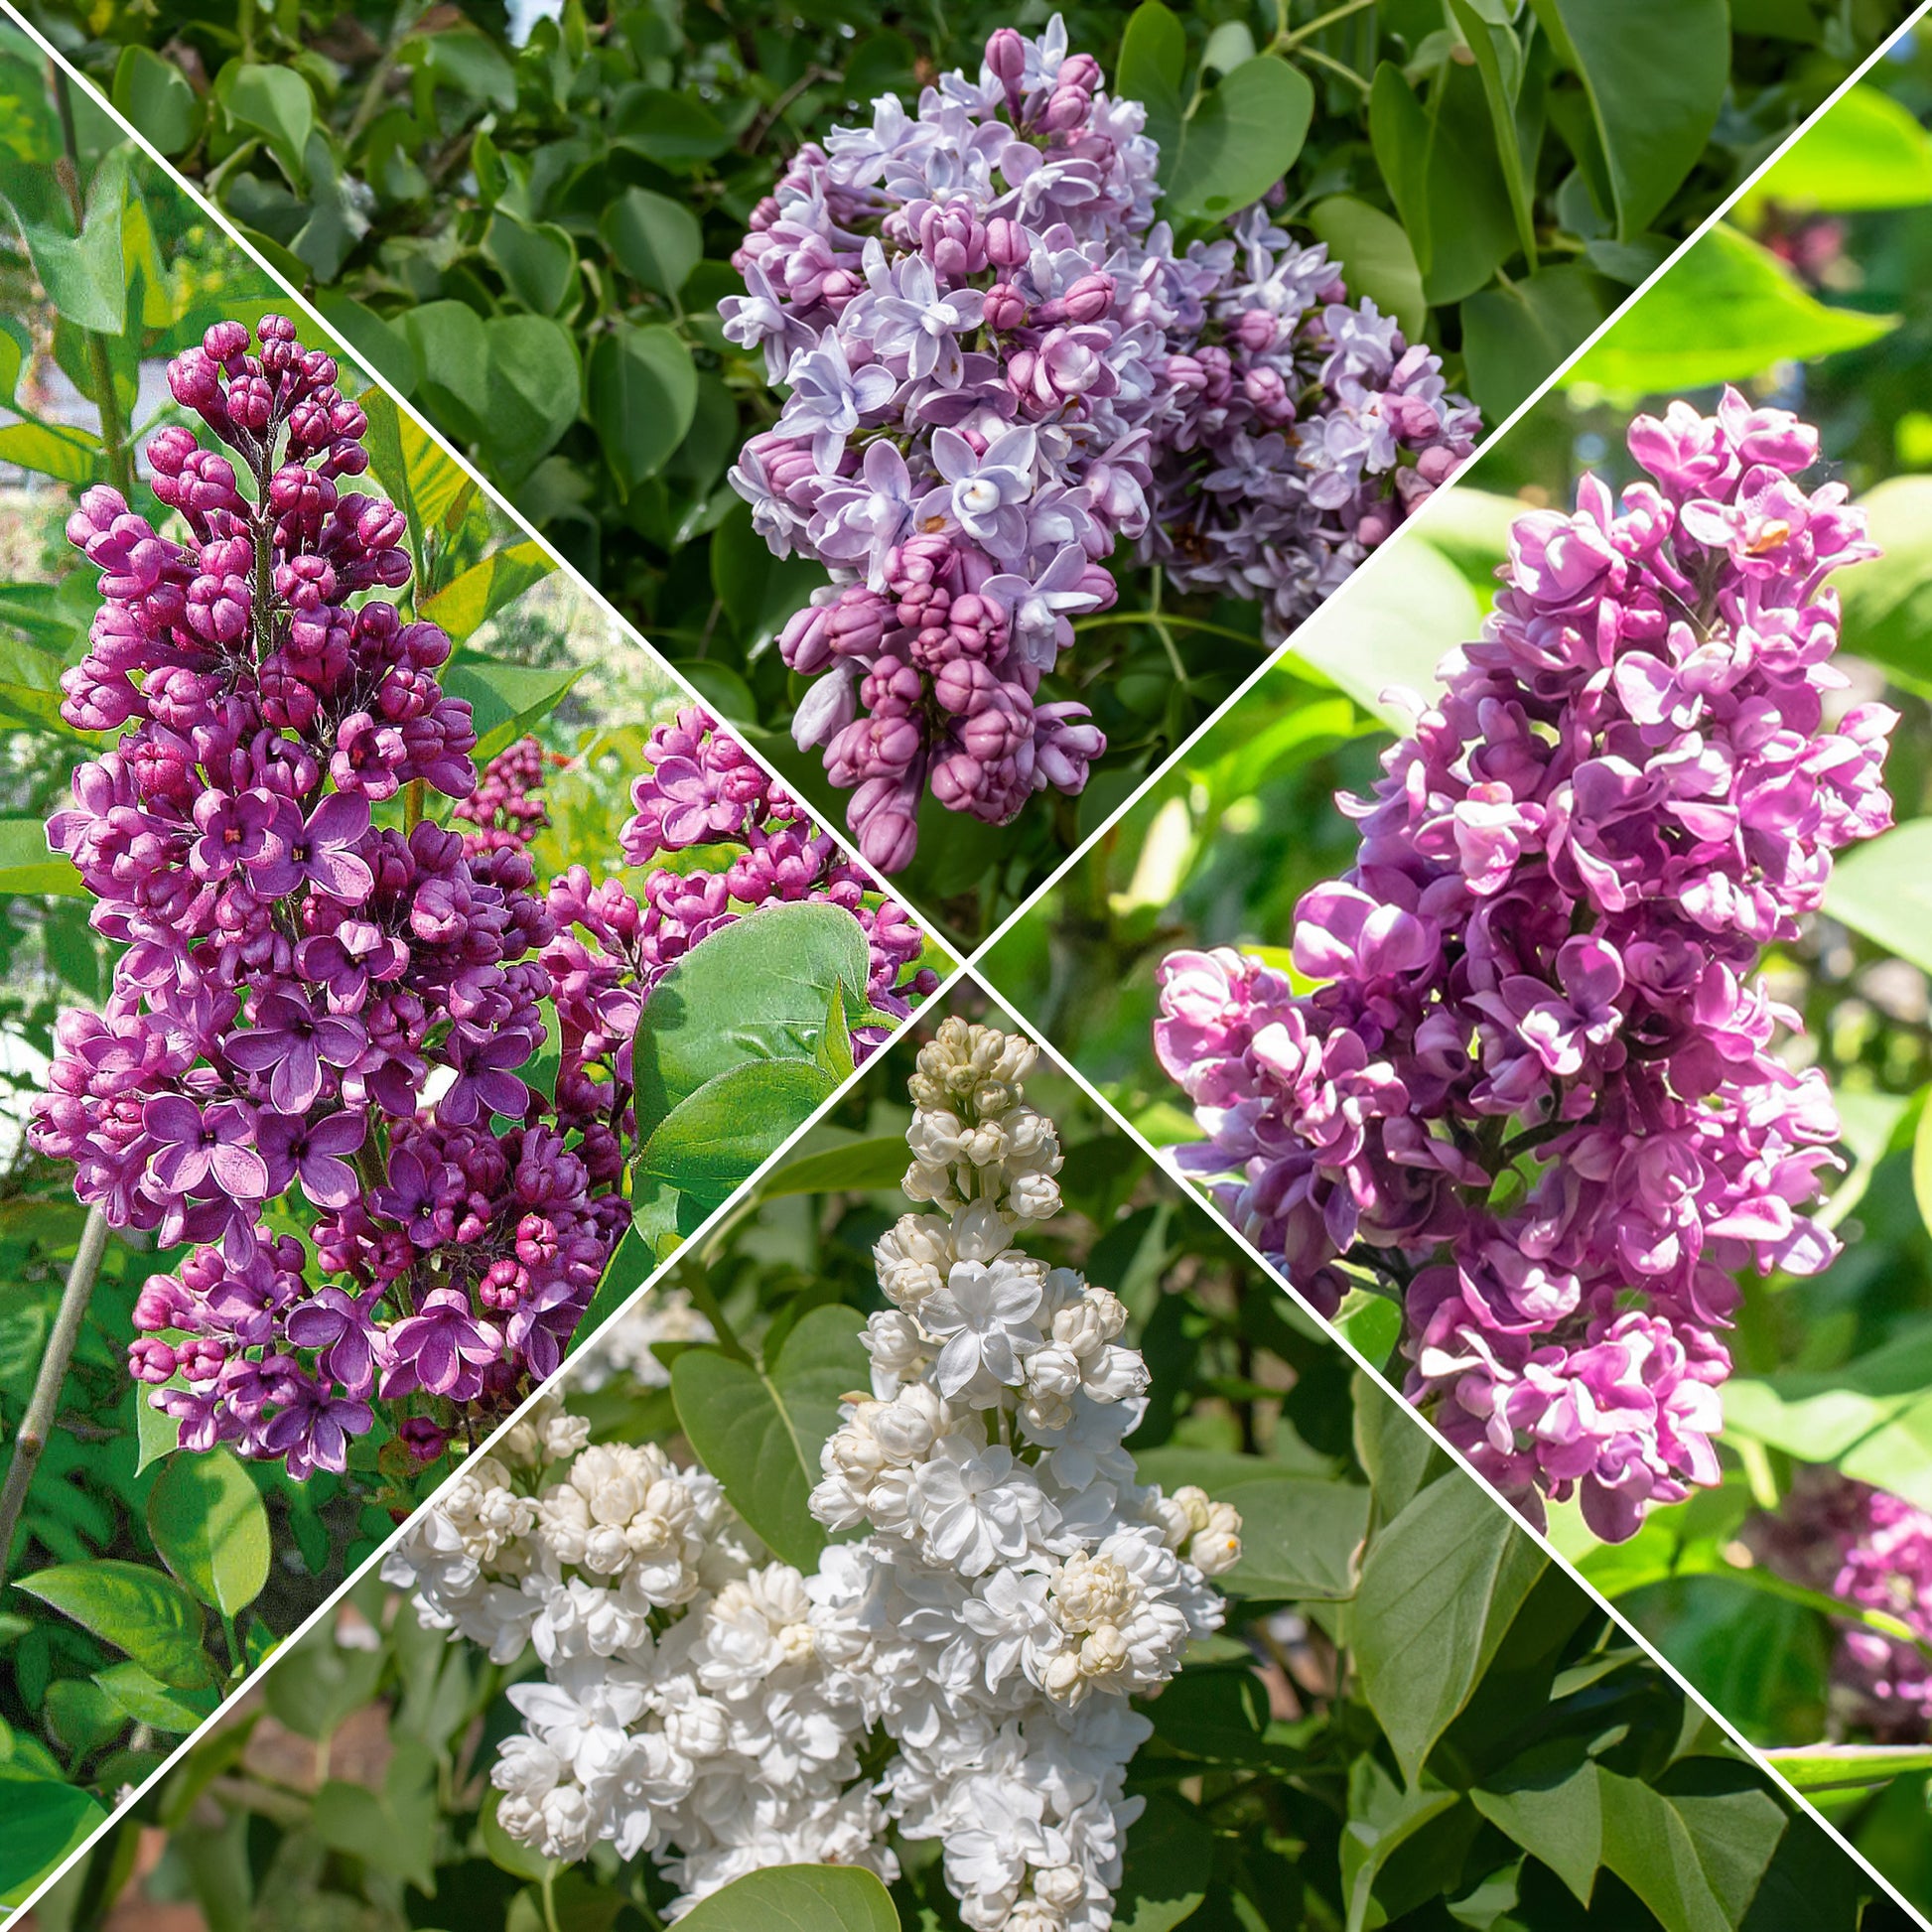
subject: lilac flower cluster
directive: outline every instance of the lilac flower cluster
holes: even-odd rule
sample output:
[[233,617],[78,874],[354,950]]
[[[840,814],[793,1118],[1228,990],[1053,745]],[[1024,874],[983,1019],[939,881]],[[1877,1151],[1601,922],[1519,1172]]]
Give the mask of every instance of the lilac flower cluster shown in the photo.
[[1228,239],[1175,252],[1170,226],[1153,221],[1158,154],[1139,102],[1109,98],[1093,58],[1069,52],[1058,16],[1035,41],[1004,28],[991,37],[977,81],[956,70],[923,92],[916,117],[886,95],[866,128],[841,129],[799,152],[734,258],[749,291],[720,305],[731,341],[763,350],[769,379],[789,391],[775,426],[749,441],[731,478],[771,548],[821,561],[833,578],[781,635],[785,663],[815,680],[793,723],[800,748],[819,747],[866,858],[891,872],[911,859],[921,798],[1005,824],[1036,789],[1078,793],[1105,742],[1080,703],[1040,701],[1040,684],[1073,641],[1072,618],[1111,607],[1117,592],[1104,563],[1124,537],[1192,586],[1266,599],[1270,635],[1281,635],[1469,449],[1475,412],[1444,394],[1438,363],[1366,303],[1354,308],[1323,249],[1300,247],[1254,208]]
[[[575,865],[550,887],[549,909],[557,932],[542,954],[560,1029],[562,1064],[557,1083],[559,1115],[577,1129],[594,1174],[616,1181],[632,1125],[631,1044],[646,997],[671,965],[710,934],[762,905],[807,900],[836,904],[851,913],[865,931],[872,966],[867,995],[874,1010],[901,1019],[938,984],[935,972],[916,966],[924,939],[902,906],[892,900],[869,901],[870,879],[706,711],[694,706],[651,733],[644,752],[648,768],[632,783],[633,814],[620,834],[625,862],[647,872],[637,896],[617,879],[594,884],[586,868]],[[853,1052],[861,1060],[887,1038],[888,1029],[876,1025],[853,1028]],[[693,852],[707,862],[695,867],[679,857]]]
[[541,792],[546,755],[537,739],[525,736],[491,759],[484,766],[474,791],[458,800],[452,809],[453,818],[475,828],[464,835],[465,849],[472,856],[510,848],[527,849],[539,831],[551,823]]
[[[223,1442],[301,1474],[345,1467],[348,1440],[372,1429],[374,1397],[392,1405],[403,1442],[429,1459],[459,1421],[499,1408],[556,1364],[627,1216],[518,1073],[542,1042],[552,920],[519,845],[473,846],[420,813],[429,792],[461,799],[476,786],[470,710],[438,686],[450,641],[370,591],[401,589],[411,576],[401,511],[362,487],[364,413],[338,389],[336,364],[271,315],[258,334],[224,321],[170,366],[170,388],[222,448],[169,426],[147,446],[155,495],[181,519],[187,541],[166,538],[105,486],[84,493],[68,534],[102,575],[88,656],[63,679],[69,722],[120,738],[72,775],[73,806],[49,821],[49,845],[69,857],[95,898],[93,926],[124,946],[103,1013],[63,1016],[55,1065],[31,1132],[38,1151],[75,1164],[77,1193],[117,1226],[194,1248],[175,1274],[150,1280],[137,1302],[130,1366],[193,1449]],[[315,1214],[311,1240],[327,1285],[311,1285],[304,1248],[273,1204],[298,1187]]]
[[1483,637],[1444,660],[1447,693],[1388,754],[1372,797],[1340,801],[1361,826],[1356,867],[1299,904],[1292,960],[1317,991],[1232,952],[1174,954],[1165,963],[1157,1048],[1210,1138],[1178,1157],[1297,1287],[1332,1309],[1353,1276],[1401,1295],[1411,1397],[1529,1516],[1574,1493],[1598,1536],[1627,1538],[1650,1506],[1713,1480],[1735,1270],[1817,1271],[1835,1246],[1808,1213],[1839,1128],[1822,1074],[1793,1072],[1771,1051],[1775,1029],[1798,1022],[1747,977],[1760,945],[1792,936],[1823,897],[1833,851],[1890,822],[1880,768],[1893,713],[1863,704],[1824,728],[1840,621],[1830,571],[1875,553],[1841,484],[1798,485],[1818,452],[1815,432],[1730,390],[1712,419],[1681,403],[1631,424],[1628,447],[1647,477],[1620,496],[1587,477],[1576,512],[1534,511],[1516,521],[1502,590]]

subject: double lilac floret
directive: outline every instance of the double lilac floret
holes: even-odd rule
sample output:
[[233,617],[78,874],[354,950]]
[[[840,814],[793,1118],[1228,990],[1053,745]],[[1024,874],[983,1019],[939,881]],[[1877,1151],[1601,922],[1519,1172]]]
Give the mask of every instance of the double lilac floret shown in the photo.
[[1108,97],[1092,57],[1069,53],[1059,17],[1035,41],[1004,28],[991,37],[977,81],[956,70],[922,93],[916,117],[888,95],[871,123],[801,149],[734,258],[749,291],[720,305],[731,341],[763,351],[769,379],[789,391],[775,426],[749,441],[731,478],[771,548],[822,562],[833,580],[780,637],[786,664],[815,681],[793,723],[800,749],[819,747],[865,857],[889,872],[911,860],[922,797],[1000,825],[1039,789],[1078,793],[1105,742],[1081,703],[1042,699],[1041,684],[1073,643],[1072,620],[1110,608],[1118,593],[1105,563],[1124,538],[1182,585],[1264,600],[1271,640],[1297,622],[1472,446],[1475,412],[1444,391],[1438,360],[1365,303],[1355,308],[1321,247],[1303,248],[1253,207],[1226,239],[1176,252],[1169,225],[1154,222],[1156,151],[1141,103]]
[[1518,519],[1486,634],[1445,660],[1446,694],[1389,753],[1371,797],[1340,801],[1361,826],[1355,869],[1299,904],[1292,958],[1316,991],[1234,951],[1173,954],[1164,965],[1157,1050],[1210,1138],[1178,1156],[1296,1287],[1332,1310],[1354,1278],[1401,1297],[1409,1395],[1529,1516],[1574,1493],[1598,1536],[1629,1537],[1651,1507],[1718,1478],[1714,1449],[1738,1269],[1815,1273],[1836,1249],[1810,1213],[1840,1129],[1822,1073],[1793,1071],[1773,1050],[1775,1030],[1798,1022],[1748,976],[1761,945],[1790,938],[1822,899],[1834,851],[1890,824],[1880,768],[1894,713],[1863,703],[1825,727],[1841,619],[1830,572],[1876,554],[1842,484],[1799,485],[1819,447],[1808,426],[1728,391],[1713,419],[1682,403],[1631,424],[1628,447],[1647,477],[1620,496],[1587,477],[1574,514],[1537,510]]
[[[345,1467],[349,1439],[369,1433],[381,1398],[414,1453],[431,1458],[459,1421],[491,1413],[555,1367],[629,1212],[608,1177],[596,1178],[546,1100],[517,1075],[542,1044],[553,922],[519,845],[467,846],[419,811],[431,792],[462,799],[476,787],[471,711],[438,686],[450,640],[381,597],[410,579],[402,513],[351,483],[367,471],[364,413],[338,389],[336,364],[271,315],[258,334],[224,321],[170,366],[171,390],[229,454],[169,426],[147,446],[154,492],[185,526],[185,542],[164,538],[108,487],[85,491],[68,536],[101,572],[102,600],[85,659],[64,677],[64,715],[80,729],[120,732],[113,749],[73,773],[73,806],[49,821],[50,847],[70,857],[95,899],[93,926],[124,945],[104,1012],[62,1017],[55,1067],[31,1131],[37,1150],[76,1165],[76,1192],[110,1221],[194,1251],[140,1295],[130,1366],[193,1449],[227,1442],[248,1456],[284,1458],[292,1474]],[[310,1206],[322,1287],[271,1205],[298,1188]]]

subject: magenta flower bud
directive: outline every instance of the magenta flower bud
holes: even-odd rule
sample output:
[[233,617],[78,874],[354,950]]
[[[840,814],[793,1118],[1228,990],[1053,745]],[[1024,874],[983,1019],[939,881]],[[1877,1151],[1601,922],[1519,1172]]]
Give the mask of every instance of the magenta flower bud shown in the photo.
[[1061,64],[1056,78],[1056,85],[1076,87],[1090,94],[1098,90],[1104,78],[1099,63],[1092,55],[1083,52],[1072,55]]
[[997,268],[1010,269],[1025,265],[1031,257],[1031,238],[1026,228],[1019,222],[1005,216],[995,216],[986,222],[986,245],[988,258]]
[[1080,87],[1061,84],[1055,87],[1038,119],[1038,124],[1051,132],[1065,133],[1081,126],[1091,112],[1091,95]]
[[999,282],[987,291],[981,319],[987,328],[997,333],[1009,332],[1026,326],[1028,319],[1028,305],[1020,292],[1011,282]]
[[1064,312],[1068,320],[1077,324],[1097,323],[1110,312],[1115,298],[1116,284],[1113,276],[1102,271],[1080,276],[1068,289],[1063,299]]
[[1026,41],[1016,29],[1007,27],[998,29],[989,37],[984,54],[985,66],[1012,94],[1024,77],[1026,58]]

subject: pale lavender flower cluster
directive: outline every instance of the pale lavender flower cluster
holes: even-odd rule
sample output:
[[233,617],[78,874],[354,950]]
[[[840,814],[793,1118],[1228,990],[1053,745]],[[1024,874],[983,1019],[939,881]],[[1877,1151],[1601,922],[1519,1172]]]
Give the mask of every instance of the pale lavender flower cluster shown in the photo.
[[[596,1196],[584,1162],[519,1072],[542,1044],[551,919],[520,847],[476,852],[420,812],[428,793],[461,798],[476,786],[470,710],[438,686],[450,640],[370,591],[400,589],[410,578],[402,512],[357,484],[367,468],[364,413],[336,387],[337,365],[271,315],[258,334],[224,321],[170,366],[171,390],[237,460],[171,426],[147,446],[155,494],[185,525],[186,542],[165,538],[107,487],[85,492],[68,534],[102,574],[88,656],[63,679],[69,722],[120,735],[113,749],[73,773],[73,802],[47,830],[94,895],[93,926],[123,945],[104,1012],[64,1015],[50,1084],[31,1129],[37,1150],[76,1165],[76,1192],[110,1221],[194,1252],[141,1291],[129,1365],[192,1449],[224,1443],[302,1474],[345,1467],[348,1440],[371,1430],[379,1397],[409,1448],[431,1457],[457,1423],[494,1411],[555,1366],[629,1212],[619,1195]],[[297,1188],[317,1214],[312,1235],[326,1286],[306,1280],[303,1243],[276,1229],[270,1205]]]
[[1408,346],[1370,303],[1353,309],[1323,249],[1302,249],[1254,209],[1231,240],[1175,251],[1170,226],[1154,222],[1157,155],[1140,102],[1109,98],[1090,55],[1069,53],[1059,17],[1035,41],[1004,28],[991,37],[977,81],[956,70],[922,93],[916,116],[883,96],[871,122],[801,149],[734,258],[749,291],[720,305],[730,341],[763,350],[769,379],[789,391],[774,428],[749,441],[731,478],[772,550],[819,560],[833,577],[780,637],[786,664],[814,680],[792,727],[800,748],[819,747],[866,858],[887,871],[910,862],[922,796],[1000,825],[1039,789],[1078,793],[1105,742],[1081,703],[1041,700],[1041,684],[1073,642],[1072,619],[1111,607],[1118,592],[1104,563],[1124,537],[1194,585],[1267,600],[1271,635],[1302,616],[1470,447],[1475,414],[1445,394],[1434,355]]
[[[694,706],[652,732],[645,747],[646,770],[632,783],[633,814],[620,834],[625,861],[647,872],[638,895],[617,879],[594,884],[586,868],[575,866],[551,885],[548,904],[557,932],[542,954],[560,1027],[562,1059],[556,1090],[560,1117],[578,1129],[593,1174],[617,1184],[633,1123],[631,1047],[645,1000],[666,970],[707,936],[763,905],[809,900],[837,905],[852,914],[867,935],[871,972],[867,996],[876,1012],[901,1018],[938,984],[935,972],[917,965],[924,937],[901,905],[869,893],[871,882],[795,800],[706,712]],[[853,1054],[861,1061],[889,1035],[877,1023],[852,1028]],[[703,854],[704,866],[659,863],[693,851]]]
[[1713,1480],[1735,1272],[1748,1265],[1806,1275],[1829,1261],[1835,1244],[1808,1214],[1839,1132],[1822,1074],[1793,1072],[1771,1051],[1775,1030],[1798,1023],[1747,976],[1762,944],[1791,937],[1821,901],[1834,851],[1890,823],[1880,767],[1894,713],[1868,703],[1824,726],[1840,623],[1831,571],[1875,553],[1842,485],[1799,486],[1819,448],[1809,427],[1728,391],[1713,419],[1682,403],[1631,424],[1628,447],[1647,478],[1614,496],[1587,477],[1576,511],[1521,516],[1485,636],[1444,660],[1447,693],[1388,754],[1372,797],[1341,802],[1362,828],[1355,869],[1299,904],[1292,959],[1315,991],[1235,952],[1173,954],[1165,964],[1157,1049],[1210,1138],[1178,1156],[1297,1287],[1332,1308],[1353,1278],[1401,1296],[1410,1396],[1529,1516],[1574,1493],[1597,1535],[1627,1538],[1650,1507]]

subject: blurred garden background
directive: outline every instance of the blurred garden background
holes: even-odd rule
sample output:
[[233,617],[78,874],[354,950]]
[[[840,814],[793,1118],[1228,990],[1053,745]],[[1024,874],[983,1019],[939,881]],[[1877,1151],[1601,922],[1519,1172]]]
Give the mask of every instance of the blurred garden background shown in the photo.
[[[781,663],[773,639],[820,578],[810,564],[771,559],[724,476],[742,443],[777,413],[759,361],[725,344],[715,304],[741,287],[728,259],[790,154],[886,91],[909,100],[946,68],[975,69],[990,28],[1044,26],[1046,2],[871,8],[824,0],[775,9],[748,0],[444,6],[317,0],[207,7],[158,0],[42,4],[29,13],[401,392],[415,399],[584,573],[830,814],[844,803],[786,735],[804,684]],[[1341,260],[1353,287],[1445,354],[1449,377],[1497,422],[1901,22],[1909,8],[1875,0],[1654,0],[1608,15],[1582,0],[1214,0],[1179,11],[1187,68],[1169,109],[1245,174],[1286,176],[1282,218]],[[1165,596],[1157,575],[1125,563],[1117,611],[1089,620],[1042,695],[1089,703],[1110,744],[1082,797],[1035,796],[1016,825],[998,829],[928,805],[907,897],[961,939],[985,933],[1263,658],[1254,605]],[[1248,117],[1221,98],[1229,74],[1291,65],[1312,114]],[[1076,3],[1063,9],[1070,40],[1115,75],[1132,7]],[[1219,224],[1195,214],[1181,229],[1211,239]]]
[[[1915,37],[1788,155],[1729,222],[1703,242],[1385,557],[1371,564],[1231,718],[1207,734],[991,956],[992,975],[1153,1142],[1172,1145],[1199,1131],[1152,1055],[1156,967],[1176,946],[1235,945],[1285,967],[1296,899],[1353,862],[1355,828],[1331,804],[1335,789],[1365,790],[1397,716],[1375,708],[1385,685],[1425,687],[1429,668],[1452,642],[1476,635],[1512,516],[1526,506],[1567,505],[1585,469],[1618,485],[1634,475],[1622,439],[1630,415],[1682,395],[1708,411],[1724,380],[1820,425],[1826,463],[1867,512],[1885,558],[1842,573],[1848,704],[1881,695],[1902,714],[1887,769],[1899,826],[1841,861],[1822,918],[1763,963],[1773,994],[1804,1016],[1788,1054],[1824,1066],[1841,1100],[1847,1168],[1826,1210],[1845,1252],[1816,1279],[1746,1278],[1725,1398],[1724,1486],[1656,1514],[1630,1544],[1598,1547],[1573,1512],[1556,1511],[1558,1543],[1755,1742],[1789,1748],[1822,1740],[1924,1745],[1928,1713],[1910,1702],[1877,1710],[1855,1689],[1846,1643],[1876,1634],[1932,1656],[1932,1587],[1910,1567],[1894,1578],[1876,1623],[1833,1597],[1838,1531],[1869,1503],[1863,1484],[1932,1510],[1932,1041],[1926,996],[1932,956],[1932,50]],[[1932,1901],[1924,1768],[1820,1792],[1817,1799],[1920,1903]],[[1359,1297],[1343,1324],[1378,1359],[1394,1346],[1394,1309]]]

